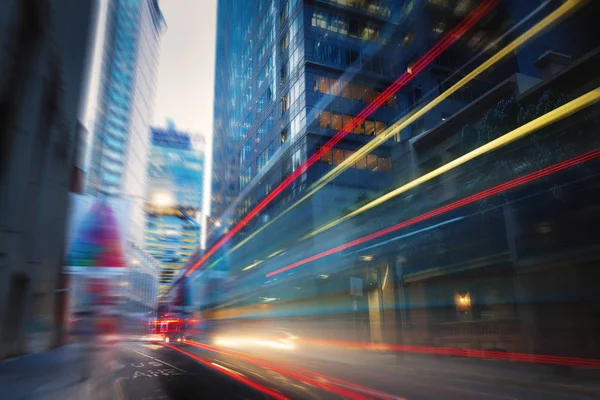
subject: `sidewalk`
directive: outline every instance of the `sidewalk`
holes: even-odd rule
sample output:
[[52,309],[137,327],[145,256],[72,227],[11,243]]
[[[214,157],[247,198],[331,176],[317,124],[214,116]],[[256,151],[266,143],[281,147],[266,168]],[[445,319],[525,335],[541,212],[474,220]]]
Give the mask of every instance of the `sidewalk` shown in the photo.
[[45,400],[56,399],[111,399],[115,397],[112,391],[112,385],[105,385],[110,380],[112,363],[107,360],[115,354],[98,347],[93,350],[81,344],[72,344],[60,348],[0,363],[0,398],[7,400],[41,399]]
[[554,366],[550,366],[504,361],[476,359],[454,358],[443,356],[430,356],[405,353],[397,353],[356,348],[317,345],[302,343],[302,351],[296,356],[304,358],[317,359],[324,361],[343,363],[367,368],[384,373],[394,371],[436,378],[448,378],[491,382],[514,386],[600,397],[600,369],[573,369],[571,376],[563,376],[556,374]]

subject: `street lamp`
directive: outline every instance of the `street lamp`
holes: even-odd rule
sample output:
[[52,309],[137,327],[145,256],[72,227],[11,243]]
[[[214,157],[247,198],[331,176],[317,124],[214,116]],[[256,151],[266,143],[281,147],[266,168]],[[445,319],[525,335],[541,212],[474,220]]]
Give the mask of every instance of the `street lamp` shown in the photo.
[[171,193],[164,191],[160,191],[162,192],[157,192],[153,194],[151,203],[156,206],[159,207],[168,207],[173,205],[175,201]]

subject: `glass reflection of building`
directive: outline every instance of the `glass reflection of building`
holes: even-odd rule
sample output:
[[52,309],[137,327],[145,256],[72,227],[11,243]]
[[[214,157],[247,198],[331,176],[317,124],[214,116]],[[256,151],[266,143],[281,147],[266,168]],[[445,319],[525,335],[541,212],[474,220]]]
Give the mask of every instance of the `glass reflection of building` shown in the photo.
[[145,250],[164,264],[161,273],[161,284],[169,283],[176,272],[201,244],[202,224],[201,210],[203,195],[204,160],[203,143],[202,137],[192,138],[189,133],[177,131],[172,124],[167,128],[151,128],[151,142],[150,161],[148,165],[148,200],[146,208]]
[[86,193],[91,194],[103,193],[109,196],[121,196],[130,199],[134,204],[130,218],[131,228],[131,240],[141,243],[144,226],[143,202],[145,194],[145,180],[148,144],[148,128],[153,112],[159,42],[164,22],[157,0],[115,0],[104,5],[99,25],[97,47],[100,79],[98,88],[90,88],[98,94],[97,103],[89,122],[94,127],[93,140],[87,174]]

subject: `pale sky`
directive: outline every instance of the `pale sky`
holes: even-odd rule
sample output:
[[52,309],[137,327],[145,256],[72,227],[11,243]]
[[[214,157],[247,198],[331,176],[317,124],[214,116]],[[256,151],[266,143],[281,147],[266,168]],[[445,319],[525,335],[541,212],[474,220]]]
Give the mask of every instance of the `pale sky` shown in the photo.
[[212,129],[213,99],[216,15],[216,0],[160,0],[159,3],[167,25],[167,29],[162,36],[160,52],[159,74],[155,107],[154,125],[165,126],[167,118],[172,118],[178,128],[192,132],[203,134],[209,143]]
[[206,148],[203,213],[208,215],[210,207],[210,178],[212,170],[212,127],[214,80],[216,15],[217,0],[160,0],[159,2],[167,27],[161,40],[159,69],[154,119],[154,126],[166,126],[167,118],[173,119],[176,127],[194,134],[201,134],[205,137]]

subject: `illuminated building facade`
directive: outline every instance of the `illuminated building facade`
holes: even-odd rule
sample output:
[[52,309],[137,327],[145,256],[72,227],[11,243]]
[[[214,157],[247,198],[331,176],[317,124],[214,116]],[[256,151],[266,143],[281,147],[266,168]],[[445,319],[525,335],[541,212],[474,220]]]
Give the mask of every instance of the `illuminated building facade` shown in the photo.
[[161,273],[161,284],[168,283],[187,259],[201,246],[202,232],[202,220],[203,183],[205,166],[204,149],[204,138],[177,131],[171,122],[167,128],[154,128],[150,129],[151,141],[150,161],[148,165],[148,200],[146,206],[146,216],[145,248],[147,252],[164,264]]

